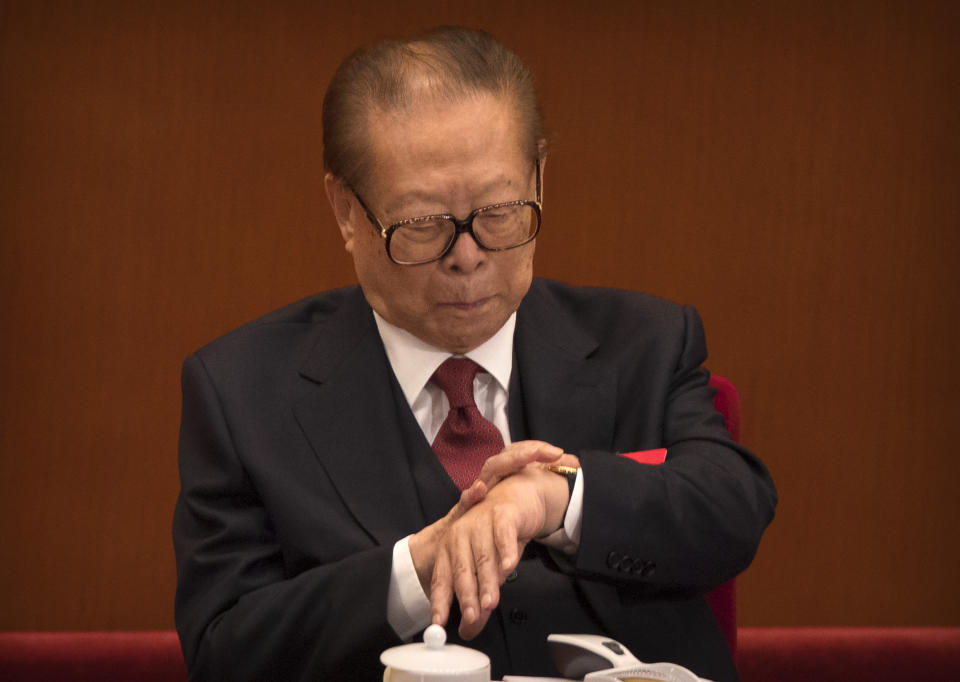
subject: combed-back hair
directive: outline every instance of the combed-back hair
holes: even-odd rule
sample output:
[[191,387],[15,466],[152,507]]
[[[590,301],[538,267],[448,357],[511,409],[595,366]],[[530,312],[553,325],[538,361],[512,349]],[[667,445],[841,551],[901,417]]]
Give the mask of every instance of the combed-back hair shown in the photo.
[[336,71],[324,97],[322,118],[323,130],[323,156],[325,169],[355,189],[362,188],[371,171],[370,146],[368,142],[367,127],[374,112],[404,111],[428,101],[461,101],[469,97],[488,94],[513,102],[524,137],[522,141],[532,162],[543,154],[545,145],[544,124],[531,73],[518,56],[484,31],[444,26],[407,40],[389,40],[359,49],[348,56]]

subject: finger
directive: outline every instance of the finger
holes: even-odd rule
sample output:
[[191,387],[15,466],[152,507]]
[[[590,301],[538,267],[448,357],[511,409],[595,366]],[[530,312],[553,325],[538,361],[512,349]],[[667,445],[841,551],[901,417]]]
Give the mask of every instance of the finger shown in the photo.
[[455,518],[460,516],[485,498],[488,491],[486,484],[481,480],[477,478],[472,485],[461,493],[459,504],[456,509]]
[[442,546],[437,552],[431,579],[430,597],[431,609],[431,623],[446,626],[453,597],[450,563],[450,557]]
[[490,488],[504,478],[520,471],[526,466],[534,462],[552,462],[563,456],[563,450],[546,442],[530,440],[512,443],[500,453],[487,459],[482,468],[478,478]]
[[493,529],[494,539],[499,560],[499,570],[505,575],[514,569],[519,561],[520,554],[519,549],[521,545],[515,520],[510,514],[500,513],[495,516]]
[[[471,537],[471,548],[476,574],[477,587],[479,599],[479,608],[475,616],[465,615],[461,620],[458,630],[462,638],[466,640],[472,639],[483,630],[492,612],[499,602],[500,592],[499,588],[506,576],[499,570],[499,556],[496,549],[490,524],[475,527]],[[466,613],[469,607],[461,600],[461,611]]]
[[[495,481],[515,473],[528,464],[538,459],[541,446],[554,447],[539,441],[520,441],[509,445],[501,452],[487,459],[481,470],[480,479],[486,482]],[[563,452],[558,447],[558,451]]]
[[492,611],[482,610],[479,617],[471,623],[467,623],[462,620],[458,630],[460,637],[465,640],[470,640],[477,636],[483,629],[488,621]]
[[535,461],[545,461],[550,462],[554,461],[563,455],[563,449],[547,442],[536,440],[527,440],[513,443],[503,452],[509,451],[516,459],[517,463],[523,465],[531,463]]
[[489,526],[485,526],[476,529],[472,538],[472,554],[475,568],[480,612],[489,612],[497,606],[500,594],[499,589],[501,582],[501,572],[499,566],[499,556],[494,539],[493,533]]
[[473,623],[479,616],[479,598],[477,592],[477,581],[474,557],[470,538],[467,532],[460,532],[450,539],[453,545],[451,553],[452,584],[454,593],[459,604],[462,622]]
[[[523,549],[524,544],[516,541],[511,544],[507,544],[513,556],[506,559],[507,570],[503,570],[503,564],[499,560],[492,568],[496,568],[496,599],[491,601],[489,608],[481,608],[476,619],[472,620],[462,619],[458,629],[460,637],[465,640],[470,640],[477,636],[485,627],[493,611],[499,602],[500,593],[499,586],[505,581],[508,574],[515,568]],[[504,534],[504,541],[506,544],[506,538],[514,535],[507,530]]]
[[563,457],[565,453],[562,448],[540,441],[531,441],[537,444],[535,448],[536,457],[536,461],[544,463],[550,463],[555,462]]

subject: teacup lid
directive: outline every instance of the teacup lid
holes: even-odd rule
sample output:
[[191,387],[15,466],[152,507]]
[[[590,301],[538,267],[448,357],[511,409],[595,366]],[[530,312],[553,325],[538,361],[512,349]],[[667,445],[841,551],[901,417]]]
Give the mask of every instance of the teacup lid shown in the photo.
[[489,667],[489,658],[481,652],[458,645],[446,645],[446,632],[442,626],[434,624],[427,627],[424,633],[424,641],[390,648],[382,653],[380,659],[385,666],[398,670],[431,674],[435,673],[460,674],[479,671]]

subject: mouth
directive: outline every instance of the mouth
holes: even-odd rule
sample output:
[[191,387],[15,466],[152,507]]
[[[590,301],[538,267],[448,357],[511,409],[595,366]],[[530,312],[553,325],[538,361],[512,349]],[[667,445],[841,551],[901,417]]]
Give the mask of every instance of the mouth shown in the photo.
[[445,308],[461,311],[469,312],[480,308],[490,301],[490,297],[486,297],[470,301],[450,301],[441,303],[440,305]]

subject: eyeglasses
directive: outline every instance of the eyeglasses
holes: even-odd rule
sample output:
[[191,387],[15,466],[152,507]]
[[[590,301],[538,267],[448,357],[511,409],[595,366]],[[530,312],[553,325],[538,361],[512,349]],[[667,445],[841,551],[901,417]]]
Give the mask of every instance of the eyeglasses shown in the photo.
[[451,251],[460,235],[464,233],[470,234],[478,246],[487,251],[503,251],[519,247],[531,242],[538,234],[541,224],[541,188],[540,163],[538,158],[536,165],[536,201],[514,201],[494,204],[474,209],[465,219],[461,220],[450,214],[429,215],[401,220],[385,228],[356,191],[351,189],[370,222],[385,240],[385,247],[389,258],[395,263],[401,265],[420,265],[441,259]]

